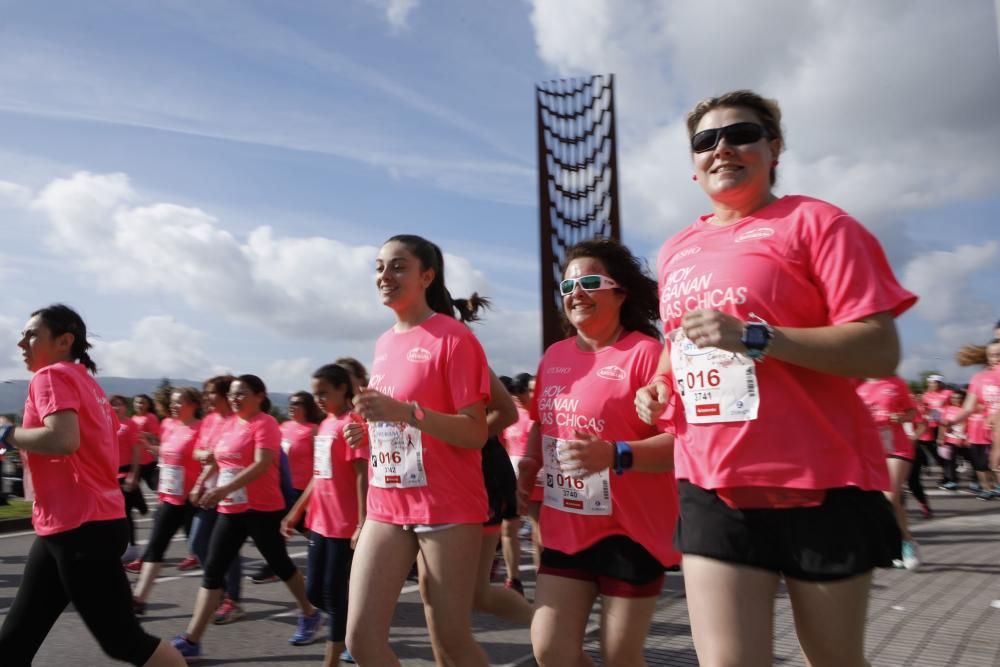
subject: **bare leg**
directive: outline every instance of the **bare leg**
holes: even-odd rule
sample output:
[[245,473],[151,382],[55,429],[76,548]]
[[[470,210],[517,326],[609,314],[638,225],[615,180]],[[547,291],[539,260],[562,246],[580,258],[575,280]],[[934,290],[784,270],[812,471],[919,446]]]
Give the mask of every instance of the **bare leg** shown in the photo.
[[334,642],[327,640],[325,644],[325,650],[323,667],[338,667],[340,664],[340,655],[347,645],[343,642]]
[[134,598],[141,602],[146,601],[162,568],[162,563],[147,562],[143,563],[134,593]]
[[798,637],[809,667],[868,667],[864,654],[864,641],[867,605],[872,576],[870,572],[848,579],[832,582],[808,582],[786,578]]
[[597,595],[596,583],[543,574],[538,576],[535,599],[536,609],[531,625],[531,640],[535,659],[541,667],[593,667],[593,662],[583,651],[583,641],[590,612]]
[[187,664],[185,660],[177,650],[168,642],[161,640],[153,654],[145,664],[144,662],[144,667],[185,667]]
[[359,665],[390,667],[400,663],[389,645],[389,631],[398,597],[418,551],[417,538],[402,527],[369,519],[365,522],[355,552],[350,580],[346,644]]
[[212,618],[214,612],[221,602],[223,594],[222,589],[208,589],[201,587],[198,591],[193,614],[186,631],[187,638],[194,643],[200,643],[205,630]]
[[291,578],[284,582],[295,598],[301,612],[306,616],[312,617],[317,611],[308,599],[305,586],[305,581],[300,569],[296,571]]
[[890,490],[884,493],[893,506],[903,540],[912,541],[912,536],[908,528],[908,523],[903,501],[903,487],[909,476],[911,462],[897,458],[888,458],[887,462],[890,476]]
[[507,573],[508,579],[520,579],[520,555],[521,557],[519,530],[521,526],[521,518],[504,520],[502,523],[501,531],[502,551]]
[[493,585],[490,580],[490,572],[499,534],[482,534],[473,605],[475,609],[526,626],[532,622],[532,607],[522,595],[501,585]]
[[542,548],[539,523],[540,502],[528,502],[528,516],[531,527],[532,540],[534,549],[533,558],[536,574],[540,566],[540,559]]
[[774,601],[779,581],[779,575],[766,571],[699,556],[684,555],[683,569],[692,634],[699,662],[704,667],[771,667],[773,660],[772,634],[773,630]]
[[645,641],[647,637],[658,598],[657,596],[642,598],[627,598],[602,596],[601,645],[603,664],[625,667],[646,667],[643,651]]

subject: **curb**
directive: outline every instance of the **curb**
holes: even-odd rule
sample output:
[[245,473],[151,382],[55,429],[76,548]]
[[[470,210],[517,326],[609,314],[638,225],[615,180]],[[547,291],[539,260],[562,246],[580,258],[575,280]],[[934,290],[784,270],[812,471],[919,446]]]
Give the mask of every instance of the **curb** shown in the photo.
[[32,530],[32,522],[30,517],[24,517],[24,518],[0,520],[0,534],[28,530]]

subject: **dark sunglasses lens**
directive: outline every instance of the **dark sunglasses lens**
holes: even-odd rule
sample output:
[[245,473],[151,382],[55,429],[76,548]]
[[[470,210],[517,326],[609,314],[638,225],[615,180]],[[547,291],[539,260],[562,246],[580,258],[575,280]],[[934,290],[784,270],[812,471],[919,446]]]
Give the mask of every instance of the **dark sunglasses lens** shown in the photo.
[[738,123],[724,129],[726,140],[733,145],[744,145],[753,143],[761,139],[763,135],[763,129],[759,125],[752,123]]
[[693,136],[691,142],[692,152],[704,152],[713,149],[717,144],[720,130],[718,128],[700,131]]
[[560,290],[563,295],[567,295],[572,293],[575,286],[575,279],[564,279],[560,284]]
[[598,289],[601,284],[601,276],[591,275],[589,276],[584,276],[579,279],[580,283],[584,290],[590,291]]

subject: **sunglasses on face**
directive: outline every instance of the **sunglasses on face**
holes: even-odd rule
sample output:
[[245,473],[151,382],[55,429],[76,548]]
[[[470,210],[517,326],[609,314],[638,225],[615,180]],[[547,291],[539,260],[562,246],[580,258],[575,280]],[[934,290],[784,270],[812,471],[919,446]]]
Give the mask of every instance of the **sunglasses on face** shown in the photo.
[[560,291],[563,296],[571,295],[578,283],[582,289],[587,292],[616,288],[619,285],[613,280],[606,276],[594,274],[573,278],[564,279],[560,284]]
[[288,403],[289,408],[301,407],[304,403],[300,401],[293,401]]
[[724,136],[728,144],[736,146],[754,143],[767,136],[765,128],[757,123],[749,122],[740,122],[723,127],[703,130],[694,134],[691,140],[691,150],[695,153],[705,152],[716,148],[720,140]]

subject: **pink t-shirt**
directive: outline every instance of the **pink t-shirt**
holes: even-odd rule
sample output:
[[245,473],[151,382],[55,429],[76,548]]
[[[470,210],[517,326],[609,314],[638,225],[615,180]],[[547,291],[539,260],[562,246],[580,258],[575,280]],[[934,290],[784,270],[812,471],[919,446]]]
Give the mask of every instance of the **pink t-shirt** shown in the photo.
[[[159,455],[160,479],[159,498],[164,502],[174,505],[184,505],[187,501],[190,492],[201,471],[201,465],[193,457],[193,452],[198,440],[201,422],[197,421],[188,426],[178,419],[165,420],[162,426]],[[171,485],[183,490],[181,494],[174,494]],[[175,479],[180,483],[168,482]]]
[[904,431],[902,421],[892,422],[891,415],[902,415],[916,408],[906,383],[896,375],[892,377],[862,382],[857,386],[857,393],[868,408],[879,433],[886,455],[900,457],[912,460],[914,455],[914,445]]
[[215,458],[219,466],[219,487],[227,484],[230,478],[253,464],[256,449],[268,449],[274,452],[273,464],[269,466],[265,473],[218,504],[217,510],[224,514],[239,513],[249,510],[268,511],[279,511],[286,507],[281,491],[279,474],[281,433],[277,421],[269,414],[260,412],[248,421],[236,416],[225,421],[222,434],[214,449]]
[[[965,420],[961,420],[948,426],[942,426],[943,432],[943,442],[950,445],[963,446],[967,444],[966,438],[967,436],[967,425]],[[941,420],[954,420],[962,411],[962,406],[947,405],[940,409]]]
[[516,405],[518,419],[514,424],[503,430],[501,439],[509,455],[513,459],[523,458],[527,452],[528,440],[528,436],[530,432],[532,421],[529,411],[520,405]]
[[21,451],[22,460],[31,477],[35,495],[32,520],[36,533],[42,537],[75,529],[87,522],[125,518],[124,500],[117,481],[119,450],[117,438],[118,421],[102,389],[81,364],[60,362],[46,367],[35,373],[30,382],[23,417],[23,428],[43,427],[45,417],[57,412],[69,410],[77,413],[80,436],[79,448],[73,454],[58,456]]
[[[134,446],[137,444],[139,431],[133,420],[127,419],[123,422],[119,422],[117,434],[119,447],[118,461],[120,467],[130,466],[132,459]],[[126,475],[122,472],[121,477]]]
[[[369,452],[368,446],[350,448],[343,436],[343,428],[350,423],[359,423],[363,420],[355,413],[349,411],[340,416],[330,415],[321,423],[316,437],[313,486],[309,502],[306,520],[307,528],[325,537],[336,538],[351,538],[358,525],[359,512],[357,487],[358,483],[353,463],[360,460],[367,463]],[[325,452],[320,451],[324,446],[329,453],[328,464]]]
[[[575,439],[574,430],[591,433],[609,442],[642,440],[656,435],[658,430],[640,421],[635,410],[633,397],[639,388],[646,385],[654,373],[662,347],[658,341],[638,332],[629,332],[612,345],[596,353],[580,350],[574,337],[555,343],[546,350],[538,369],[531,415],[540,425],[542,436],[564,440]],[[610,488],[611,510],[609,514],[587,514],[564,511],[543,503],[540,517],[541,541],[547,547],[570,554],[577,553],[609,536],[624,535],[639,543],[665,566],[678,564],[681,558],[671,543],[678,514],[678,500],[676,480],[672,472],[649,473],[630,470],[619,476],[610,469],[606,474]],[[554,481],[546,479],[547,486]]]
[[969,445],[992,445],[992,433],[987,422],[985,413],[979,411],[975,411],[969,416],[966,423],[967,439]]
[[[147,433],[159,437],[161,428],[160,422],[157,416],[151,410],[143,415],[134,415],[130,418],[136,425],[140,433]],[[144,440],[139,439],[143,446],[141,451],[140,464],[145,465],[156,461],[156,457],[146,450]]]
[[[661,318],[667,333],[677,330],[686,311],[709,308],[750,321],[755,315],[774,326],[815,327],[844,324],[887,310],[897,316],[914,304],[917,298],[899,285],[876,238],[849,215],[828,203],[802,196],[787,196],[730,225],[712,225],[707,215],[663,244],[658,261]],[[850,379],[812,371],[771,358],[753,366],[760,405],[756,420],[688,424],[686,419],[677,419],[678,439],[675,455],[676,476],[704,488],[755,486],[820,489],[855,486],[865,489],[888,489],[889,477],[880,438]]]
[[302,424],[290,419],[280,425],[282,439],[281,444],[289,459],[292,487],[297,490],[304,490],[312,477],[313,469],[313,442],[317,429],[316,425],[311,423]]
[[989,419],[1000,410],[1000,367],[977,372],[971,379],[968,388],[968,393],[975,395],[979,405]]
[[949,389],[943,389],[931,392],[929,391],[923,394],[921,400],[924,409],[923,416],[926,421],[927,427],[921,435],[919,441],[926,442],[934,440],[935,435],[934,430],[939,424],[937,417],[939,417],[941,409],[949,404],[949,399],[953,392]]
[[[463,323],[447,315],[435,314],[418,326],[403,332],[387,331],[377,340],[369,387],[403,402],[417,401],[422,409],[455,415],[460,409],[489,399],[489,374],[485,354],[480,343]],[[481,468],[481,450],[452,446],[426,433],[419,433],[426,484],[419,486],[381,488],[374,483],[378,473],[370,466],[370,485],[368,495],[368,517],[386,523],[409,524],[483,523],[488,519],[487,501]]]

